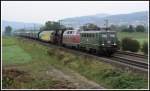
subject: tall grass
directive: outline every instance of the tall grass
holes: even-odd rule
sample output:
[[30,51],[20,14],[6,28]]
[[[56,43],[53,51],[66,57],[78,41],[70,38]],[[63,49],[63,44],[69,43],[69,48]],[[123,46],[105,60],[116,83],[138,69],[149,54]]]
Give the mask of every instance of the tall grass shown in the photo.
[[[147,88],[148,86],[148,81],[146,77],[141,74],[141,75],[128,71],[122,70],[113,66],[110,64],[104,63],[99,60],[92,59],[88,57],[84,56],[78,56],[74,54],[64,51],[66,50],[61,49],[49,48],[45,46],[39,44],[35,42],[26,40],[27,39],[17,39],[16,44],[32,57],[32,60],[21,66],[22,69],[26,69],[30,73],[33,78],[45,80],[50,79],[45,76],[45,71],[49,69],[51,65],[55,67],[61,69],[59,70],[65,69],[74,70],[74,71],[79,73],[87,78],[87,79],[92,80],[98,83],[106,88],[117,88],[123,89],[121,88],[130,89],[128,88],[136,89]],[[46,84],[44,83],[51,84],[51,80],[50,82],[44,81],[40,83],[37,85],[36,85],[36,81],[32,82],[33,87],[41,86],[39,84]],[[22,86],[26,87],[25,85]],[[47,87],[47,85],[44,86]]]

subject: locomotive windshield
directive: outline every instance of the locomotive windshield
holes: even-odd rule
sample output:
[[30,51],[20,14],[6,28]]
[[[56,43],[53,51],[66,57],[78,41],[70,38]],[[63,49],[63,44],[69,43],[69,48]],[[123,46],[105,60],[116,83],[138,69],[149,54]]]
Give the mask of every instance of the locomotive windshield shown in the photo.
[[103,45],[105,44],[109,44],[114,45],[116,41],[116,36],[115,32],[104,32],[106,33],[102,33],[101,38],[102,36],[102,38],[103,43],[102,41]]
[[114,38],[115,36],[115,34],[110,34],[110,37]]
[[107,37],[107,34],[102,34],[102,37],[105,38]]

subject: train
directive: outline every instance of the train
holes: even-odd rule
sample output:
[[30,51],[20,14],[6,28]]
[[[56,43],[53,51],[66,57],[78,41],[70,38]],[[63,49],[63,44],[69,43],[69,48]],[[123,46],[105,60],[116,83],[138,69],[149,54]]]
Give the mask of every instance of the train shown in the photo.
[[73,30],[56,30],[52,30],[34,31],[19,31],[15,32],[15,35],[19,36],[26,37],[47,42],[54,44],[63,46],[71,48],[73,48],[90,52],[95,53],[101,54],[103,55],[110,56],[118,50],[117,39],[117,35],[116,31],[104,30],[92,30],[84,31],[79,29],[75,29]]

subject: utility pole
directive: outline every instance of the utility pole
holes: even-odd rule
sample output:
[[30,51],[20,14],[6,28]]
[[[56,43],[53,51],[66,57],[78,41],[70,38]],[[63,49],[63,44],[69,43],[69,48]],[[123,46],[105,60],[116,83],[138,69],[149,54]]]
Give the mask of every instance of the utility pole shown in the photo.
[[25,29],[25,24],[24,26],[24,31]]
[[106,25],[106,31],[108,31],[108,19],[105,19]]
[[34,25],[34,32],[35,30],[35,23]]

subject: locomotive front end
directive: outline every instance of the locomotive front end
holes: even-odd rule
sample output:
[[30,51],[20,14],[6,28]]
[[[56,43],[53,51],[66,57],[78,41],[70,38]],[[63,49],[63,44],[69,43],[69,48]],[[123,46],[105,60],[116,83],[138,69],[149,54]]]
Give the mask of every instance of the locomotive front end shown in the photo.
[[100,49],[102,52],[103,53],[108,56],[114,53],[114,51],[115,53],[118,48],[117,43],[117,36],[115,31],[104,31],[106,32],[102,32],[101,35],[100,42],[101,44]]

